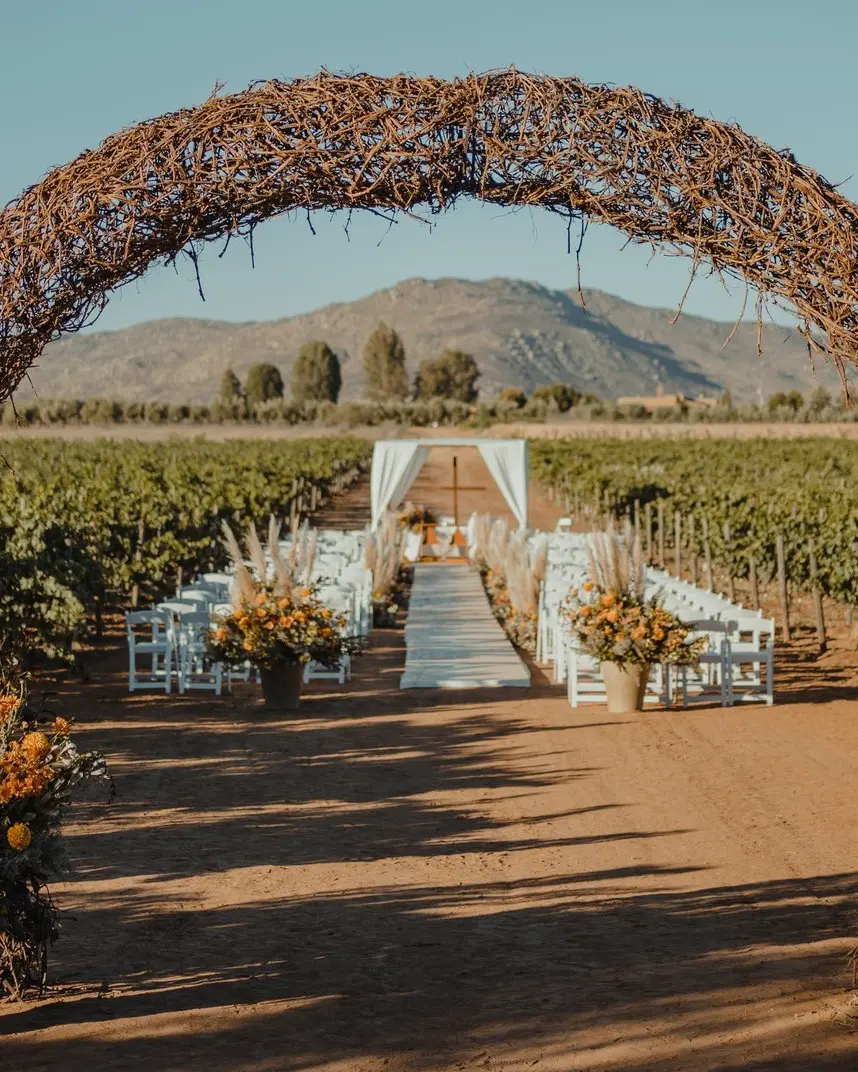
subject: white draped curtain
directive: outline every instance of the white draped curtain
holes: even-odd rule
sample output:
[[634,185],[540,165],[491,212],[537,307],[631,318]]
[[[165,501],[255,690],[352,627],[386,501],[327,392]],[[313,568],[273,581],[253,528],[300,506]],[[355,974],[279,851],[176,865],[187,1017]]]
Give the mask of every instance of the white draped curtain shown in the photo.
[[477,442],[479,451],[491,475],[504,497],[520,528],[526,528],[528,521],[528,457],[527,442],[523,440],[493,441],[487,440]]
[[430,446],[472,446],[478,449],[490,473],[503,495],[520,528],[526,528],[528,521],[528,449],[526,440],[444,440],[426,441],[404,439],[377,441],[374,446],[370,483],[371,497],[371,525],[374,530],[379,525],[387,510],[398,506],[408,491],[428,457]]
[[399,505],[428,457],[429,448],[420,445],[419,441],[403,439],[392,441],[377,441],[374,447],[370,481],[371,505],[371,526],[374,530],[380,523],[386,511]]

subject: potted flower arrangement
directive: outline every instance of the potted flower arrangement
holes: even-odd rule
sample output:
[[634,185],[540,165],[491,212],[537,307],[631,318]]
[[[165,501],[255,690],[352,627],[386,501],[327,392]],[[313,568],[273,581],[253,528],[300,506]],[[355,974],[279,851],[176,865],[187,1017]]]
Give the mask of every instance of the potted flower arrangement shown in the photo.
[[706,638],[689,639],[690,630],[682,621],[662,606],[658,595],[645,598],[645,578],[639,546],[635,544],[630,550],[615,534],[601,534],[592,538],[589,553],[589,578],[580,590],[570,592],[561,611],[581,651],[598,660],[606,688],[608,711],[618,714],[641,710],[651,667],[656,664],[691,665],[696,663],[706,644]]
[[431,509],[423,505],[416,505],[407,501],[399,515],[399,523],[402,528],[414,530],[419,530],[424,526],[435,523],[435,517]]
[[296,578],[295,567],[280,556],[277,544],[278,526],[272,525],[269,531],[269,565],[252,524],[248,529],[248,551],[257,576],[253,576],[246,566],[239,545],[225,524],[226,542],[236,568],[236,588],[233,611],[221,618],[209,641],[209,651],[213,659],[233,665],[240,665],[249,661],[259,668],[266,707],[283,711],[296,710],[299,704],[305,666],[312,661],[333,669],[345,655],[357,652],[357,641],[345,635],[346,619],[325,606],[317,597],[318,586],[300,583]]

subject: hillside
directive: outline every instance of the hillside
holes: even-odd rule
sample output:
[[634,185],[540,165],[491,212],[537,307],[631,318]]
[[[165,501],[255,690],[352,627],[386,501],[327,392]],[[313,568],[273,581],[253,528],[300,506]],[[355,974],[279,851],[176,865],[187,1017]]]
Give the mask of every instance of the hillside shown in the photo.
[[[674,311],[642,307],[600,291],[587,291],[585,309],[574,291],[560,292],[533,283],[507,279],[480,281],[411,279],[357,301],[330,305],[310,313],[276,321],[236,323],[199,319],[170,319],[143,323],[121,331],[93,331],[58,341],[48,348],[32,377],[40,397],[111,396],[134,400],[209,401],[216,395],[222,371],[230,365],[241,377],[253,362],[269,361],[279,366],[288,384],[290,368],[302,342],[321,337],[339,353],[343,364],[344,399],[362,395],[361,350],[366,338],[381,319],[397,329],[403,337],[412,371],[422,358],[436,356],[445,345],[473,352],[483,372],[480,388],[488,396],[507,384],[529,388],[558,380],[605,397],[652,391],[656,385],[693,395],[729,389],[737,400],[753,400],[777,390],[805,389],[817,383],[800,336],[783,328],[764,326],[762,358],[756,355],[756,325],[743,323],[728,348],[720,350],[732,325],[684,315],[672,326]],[[818,369],[825,384],[835,383],[827,368]]]

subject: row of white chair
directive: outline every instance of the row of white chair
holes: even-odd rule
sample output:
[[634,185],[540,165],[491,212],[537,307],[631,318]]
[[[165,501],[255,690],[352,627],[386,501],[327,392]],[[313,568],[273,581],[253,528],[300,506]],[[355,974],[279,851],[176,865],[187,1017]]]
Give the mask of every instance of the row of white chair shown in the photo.
[[[710,646],[698,669],[688,668],[654,668],[646,698],[671,704],[679,692],[684,707],[699,700],[711,701],[714,695],[725,707],[737,702],[758,701],[773,704],[774,621],[729,601],[715,593],[706,592],[657,570],[648,571],[648,594],[661,593],[666,607],[691,626],[694,636],[705,635]],[[560,613],[563,598],[586,579],[587,569],[580,547],[570,540],[568,561],[557,562],[552,549],[540,593],[537,635],[537,661],[554,664],[555,681],[566,682],[570,703],[576,707],[582,700],[605,701],[605,687],[597,664],[576,650]]]

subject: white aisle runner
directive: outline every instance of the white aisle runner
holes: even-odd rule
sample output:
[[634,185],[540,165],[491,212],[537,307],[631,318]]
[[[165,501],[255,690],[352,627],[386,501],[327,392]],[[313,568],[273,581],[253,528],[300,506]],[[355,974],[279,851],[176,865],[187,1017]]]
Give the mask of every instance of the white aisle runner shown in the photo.
[[530,685],[530,673],[492,614],[479,574],[464,564],[429,564],[416,564],[406,627],[406,665],[399,688],[429,688],[526,687]]

